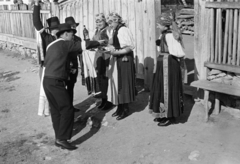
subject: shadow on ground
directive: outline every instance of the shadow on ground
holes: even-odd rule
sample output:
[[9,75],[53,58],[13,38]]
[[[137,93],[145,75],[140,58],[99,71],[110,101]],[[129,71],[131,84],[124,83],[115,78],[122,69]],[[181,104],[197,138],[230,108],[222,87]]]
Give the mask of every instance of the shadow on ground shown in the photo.
[[91,128],[87,133],[76,139],[76,140],[72,143],[77,145],[80,144],[89,139],[99,131],[102,125],[103,120],[107,112],[108,113],[112,108],[113,110],[114,106],[108,106],[110,107],[106,109],[108,110],[99,110],[97,106],[101,103],[101,100],[92,97],[88,97],[88,98],[78,104],[75,105],[75,108],[77,108],[81,110],[75,114],[75,119],[73,132],[73,136],[77,135],[80,132],[88,125],[92,127]]

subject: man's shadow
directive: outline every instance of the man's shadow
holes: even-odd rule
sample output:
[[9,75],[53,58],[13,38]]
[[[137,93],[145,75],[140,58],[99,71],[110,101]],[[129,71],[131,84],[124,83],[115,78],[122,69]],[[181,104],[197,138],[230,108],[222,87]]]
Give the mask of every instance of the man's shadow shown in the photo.
[[92,97],[88,97],[87,99],[80,103],[75,105],[75,108],[77,108],[81,110],[75,114],[74,122],[73,135],[71,136],[74,136],[81,132],[86,126],[90,126],[91,127],[89,131],[85,134],[73,141],[72,143],[77,145],[82,143],[90,138],[99,131],[101,127],[104,120],[104,118],[107,112],[109,112],[115,106],[108,106],[107,110],[100,110],[99,111],[98,106],[101,102],[101,100]]

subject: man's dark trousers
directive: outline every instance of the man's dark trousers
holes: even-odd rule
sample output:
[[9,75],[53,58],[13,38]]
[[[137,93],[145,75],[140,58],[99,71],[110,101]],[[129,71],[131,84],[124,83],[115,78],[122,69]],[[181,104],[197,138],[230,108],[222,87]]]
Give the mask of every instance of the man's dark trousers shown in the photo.
[[75,74],[70,73],[69,75],[70,79],[66,81],[67,90],[69,94],[70,98],[70,100],[73,106],[74,94],[74,87],[77,80],[78,72],[77,70]]
[[43,84],[44,90],[47,98],[49,102],[53,126],[55,133],[56,139],[63,140],[67,140],[71,139],[72,135],[74,120],[74,110],[72,106],[72,104],[70,100],[70,97],[66,89],[65,82],[62,80],[55,79],[46,77],[44,77]]

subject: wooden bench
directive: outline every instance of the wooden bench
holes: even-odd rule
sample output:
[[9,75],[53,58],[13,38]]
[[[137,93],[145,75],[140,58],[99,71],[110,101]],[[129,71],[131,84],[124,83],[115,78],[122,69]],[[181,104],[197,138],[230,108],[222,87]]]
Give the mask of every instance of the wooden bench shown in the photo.
[[[191,86],[203,89],[204,91],[204,98],[205,116],[205,121],[207,122],[209,118],[209,109],[210,109],[208,105],[209,93],[209,91],[211,91],[215,92],[215,102],[214,113],[219,115],[220,109],[219,93],[221,93],[240,97],[240,87],[229,85],[221,83],[214,82],[206,80],[199,80],[191,83]],[[239,73],[240,75],[240,68],[239,66],[227,65],[205,62],[204,66],[208,68],[209,69],[215,69],[223,71],[235,73]]]

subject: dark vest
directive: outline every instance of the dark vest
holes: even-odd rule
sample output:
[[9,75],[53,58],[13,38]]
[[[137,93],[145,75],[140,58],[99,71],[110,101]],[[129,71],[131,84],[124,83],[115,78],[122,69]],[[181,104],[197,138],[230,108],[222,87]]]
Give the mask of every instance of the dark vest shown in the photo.
[[171,31],[167,31],[162,34],[162,38],[160,40],[160,44],[161,52],[164,53],[169,53],[168,46],[166,40],[166,34],[171,33]]
[[113,33],[113,45],[115,48],[116,49],[121,49],[119,41],[117,36],[118,34],[118,32],[121,27],[125,27],[125,25],[123,24],[119,24],[116,28]]

